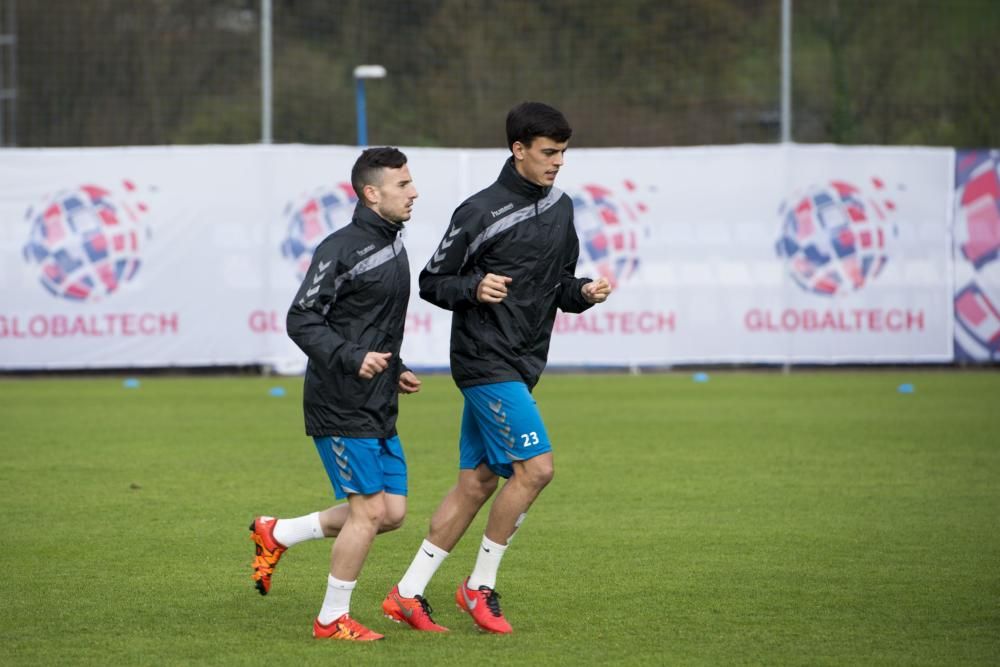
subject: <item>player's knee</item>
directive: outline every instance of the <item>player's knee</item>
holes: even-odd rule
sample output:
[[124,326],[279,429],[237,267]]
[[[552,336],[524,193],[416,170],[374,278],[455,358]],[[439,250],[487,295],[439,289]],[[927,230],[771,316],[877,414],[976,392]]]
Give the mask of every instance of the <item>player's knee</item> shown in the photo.
[[377,529],[381,527],[385,521],[387,514],[387,509],[385,504],[381,499],[375,498],[370,498],[355,514],[356,518],[362,523],[367,526]]
[[498,479],[495,475],[484,479],[472,479],[464,480],[460,486],[463,494],[471,501],[481,505],[495,492],[498,484]]
[[550,459],[546,460],[532,459],[519,471],[524,474],[523,482],[528,485],[536,489],[540,490],[549,484],[554,477],[554,465]]
[[387,508],[385,515],[382,522],[382,532],[386,532],[395,530],[399,528],[403,525],[406,515],[405,508]]

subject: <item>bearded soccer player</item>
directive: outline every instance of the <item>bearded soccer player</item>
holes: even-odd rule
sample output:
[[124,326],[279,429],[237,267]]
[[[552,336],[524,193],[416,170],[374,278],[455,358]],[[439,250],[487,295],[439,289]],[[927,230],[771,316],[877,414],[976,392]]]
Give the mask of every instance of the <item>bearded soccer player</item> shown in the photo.
[[545,366],[557,308],[575,314],[607,299],[612,289],[606,279],[575,278],[579,250],[571,199],[553,186],[573,132],[562,113],[548,105],[528,102],[513,108],[506,119],[507,141],[511,154],[494,184],[467,199],[456,210],[437,250],[419,276],[421,298],[452,312],[450,371],[465,400],[459,447],[459,479],[432,516],[430,530],[403,577],[382,602],[386,614],[419,630],[439,630],[428,614],[420,612],[428,582],[497,487],[500,476],[508,479],[491,504],[485,532],[472,573],[458,584],[454,599],[481,630],[501,634],[513,632],[500,609],[496,580],[501,559],[530,506],[554,475],[552,447],[532,392]]
[[298,518],[256,517],[249,532],[256,547],[252,578],[261,596],[270,593],[275,568],[286,550],[306,540],[334,537],[326,595],[312,629],[316,638],[367,641],[383,638],[349,615],[352,592],[375,535],[400,527],[406,513],[407,467],[396,426],[398,395],[417,392],[422,382],[399,360],[410,285],[409,263],[401,238],[403,223],[410,219],[416,193],[403,152],[391,147],[365,149],[353,167],[351,180],[359,201],[351,223],[327,237],[316,249],[308,272],[287,315],[287,333],[309,358],[304,383],[304,410],[306,433],[312,437],[337,499],[348,501]]

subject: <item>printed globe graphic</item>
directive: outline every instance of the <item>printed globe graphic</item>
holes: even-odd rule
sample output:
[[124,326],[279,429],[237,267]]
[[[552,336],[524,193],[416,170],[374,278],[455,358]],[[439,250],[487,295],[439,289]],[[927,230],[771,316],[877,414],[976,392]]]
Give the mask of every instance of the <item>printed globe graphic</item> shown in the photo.
[[826,296],[842,295],[860,290],[884,269],[889,259],[888,246],[897,233],[894,220],[895,204],[883,196],[884,186],[879,179],[873,179],[870,194],[855,185],[841,181],[832,181],[824,185],[811,187],[803,195],[790,198],[781,205],[779,212],[782,221],[780,237],[776,245],[777,256],[784,258],[788,273],[801,288],[814,294]]
[[82,185],[73,190],[61,191],[37,207],[27,210],[26,218],[30,225],[29,239],[23,251],[26,263],[36,269],[41,284],[53,295],[73,301],[93,302],[113,293],[134,279],[142,263],[141,250],[149,232],[142,219],[147,212],[146,204],[133,200],[135,185],[125,180],[123,193],[117,194],[97,185]]
[[648,210],[645,204],[631,199],[637,187],[630,181],[625,181],[622,185],[624,192],[620,194],[609,188],[599,185],[586,185],[578,192],[572,195],[575,224],[580,240],[580,256],[577,268],[578,274],[595,278],[604,277],[614,286],[630,278],[640,265],[639,246],[649,230],[642,219]]
[[994,361],[1000,360],[1000,150],[960,151],[956,160],[955,226],[956,274],[955,316],[956,320],[956,355],[959,360]]
[[315,249],[329,234],[346,225],[351,221],[357,198],[350,183],[341,183],[334,188],[321,188],[287,204],[283,212],[283,218],[286,228],[286,234],[281,244],[282,256],[295,264],[297,279],[303,280],[307,272]]

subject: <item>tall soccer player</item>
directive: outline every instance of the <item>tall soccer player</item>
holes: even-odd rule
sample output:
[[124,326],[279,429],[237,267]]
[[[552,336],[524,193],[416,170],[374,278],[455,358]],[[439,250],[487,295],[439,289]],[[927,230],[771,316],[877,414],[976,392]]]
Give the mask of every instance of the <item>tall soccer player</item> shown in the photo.
[[508,479],[492,503],[473,571],[456,587],[455,600],[482,630],[500,634],[513,632],[501,611],[496,586],[498,568],[511,539],[532,504],[554,475],[552,446],[531,391],[545,368],[556,310],[578,313],[607,299],[611,291],[608,281],[574,277],[580,247],[574,226],[572,200],[552,185],[562,165],[572,131],[563,114],[548,105],[529,101],[512,109],[506,119],[507,143],[511,153],[495,183],[464,201],[456,210],[440,244],[419,277],[421,298],[452,312],[450,371],[465,400],[459,447],[459,479],[432,516],[430,530],[403,577],[384,600],[384,613],[421,631],[440,628],[420,610],[428,582],[497,487],[500,476]]
[[314,637],[365,641],[383,638],[350,616],[350,603],[355,584],[376,534],[400,527],[406,513],[407,467],[397,430],[398,395],[417,392],[422,382],[399,360],[410,287],[409,263],[401,238],[403,223],[409,219],[417,194],[403,153],[391,147],[365,149],[354,165],[351,177],[359,201],[351,223],[327,237],[316,249],[308,272],[287,315],[287,333],[309,358],[304,383],[304,412],[306,433],[312,437],[337,499],[348,501],[298,518],[279,519],[263,516],[253,519],[249,534],[256,547],[252,577],[261,596],[270,593],[275,568],[286,549],[307,540],[334,537],[326,595],[313,626]]

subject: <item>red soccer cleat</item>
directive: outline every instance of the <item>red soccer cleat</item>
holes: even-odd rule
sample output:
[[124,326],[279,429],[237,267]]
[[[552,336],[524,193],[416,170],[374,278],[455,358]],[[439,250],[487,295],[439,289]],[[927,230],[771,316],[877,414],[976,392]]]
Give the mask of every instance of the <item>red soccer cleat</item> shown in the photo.
[[512,628],[502,614],[499,604],[499,595],[496,591],[485,586],[480,586],[477,591],[467,588],[468,576],[457,589],[455,599],[460,610],[469,614],[480,629],[491,633],[502,634],[512,633]]
[[256,544],[256,554],[252,564],[253,569],[252,578],[257,589],[261,595],[267,595],[271,587],[271,578],[275,568],[286,548],[274,539],[273,532],[277,520],[273,518],[256,517],[250,526],[250,539]]
[[386,617],[397,622],[406,623],[415,630],[434,632],[447,632],[449,628],[436,624],[432,617],[433,611],[428,602],[423,596],[419,595],[412,598],[403,597],[399,595],[398,586],[394,586],[382,603],[382,608]]
[[313,629],[313,636],[318,639],[332,639],[354,641],[371,641],[384,639],[384,635],[375,632],[364,626],[346,613],[327,625],[320,623],[319,618],[315,619]]

